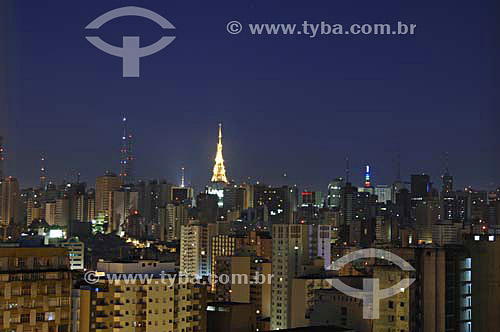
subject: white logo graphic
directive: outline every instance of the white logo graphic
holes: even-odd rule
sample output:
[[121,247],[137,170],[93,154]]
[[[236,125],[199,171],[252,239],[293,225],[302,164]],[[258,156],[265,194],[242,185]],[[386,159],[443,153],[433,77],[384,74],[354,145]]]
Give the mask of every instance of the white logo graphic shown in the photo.
[[[158,52],[170,44],[176,37],[165,36],[161,38],[156,42],[146,47],[140,47],[140,38],[137,36],[123,36],[123,44],[121,48],[108,44],[98,37],[86,37],[87,40],[99,49],[111,55],[123,58],[123,77],[140,77],[140,58],[148,56]],[[141,7],[128,6],[112,10],[100,16],[87,25],[85,29],[99,29],[102,25],[111,20],[119,17],[130,16],[137,16],[147,18],[155,22],[163,29],[176,29],[167,19],[152,11]]]
[[[380,290],[379,283],[379,279],[369,279],[363,279],[363,290],[350,287],[338,279],[327,280],[332,286],[343,293],[352,297],[358,298],[363,300],[363,319],[379,319],[379,300],[393,296],[409,287],[416,279],[410,278],[405,278],[393,286],[385,289]],[[370,248],[355,251],[342,257],[333,263],[330,267],[331,270],[339,270],[348,263],[363,258],[375,258],[384,259],[393,263],[399,267],[404,271],[416,271],[410,264],[400,257],[390,252],[381,249]]]

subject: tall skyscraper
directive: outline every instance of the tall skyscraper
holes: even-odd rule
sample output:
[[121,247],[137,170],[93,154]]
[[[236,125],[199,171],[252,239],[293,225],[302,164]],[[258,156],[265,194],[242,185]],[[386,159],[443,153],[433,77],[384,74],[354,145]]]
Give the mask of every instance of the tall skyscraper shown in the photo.
[[222,124],[219,124],[219,129],[217,149],[215,160],[215,164],[213,170],[213,175],[211,180],[212,182],[221,183],[227,183],[228,181],[226,176],[226,172],[224,164],[223,154],[222,135]]
[[342,224],[350,225],[355,218],[355,199],[358,194],[358,188],[352,185],[351,183],[347,182],[343,188],[342,186],[341,193],[341,200],[340,204],[342,219]]
[[188,224],[188,205],[184,204],[167,204],[167,205],[158,209],[158,216],[160,227],[160,241],[169,241],[180,240],[181,236],[181,226]]
[[122,189],[114,191],[110,194],[111,198],[110,207],[109,223],[108,225],[109,231],[118,233],[119,235],[123,230],[123,225],[125,224],[127,217],[134,213],[138,210],[139,200],[139,192],[133,191],[126,189]]
[[17,179],[12,177],[8,177],[2,182],[1,191],[0,209],[1,213],[1,225],[4,231],[4,238],[6,235],[6,229],[11,223],[17,224],[21,221],[20,204],[20,194],[19,183]]
[[193,221],[186,225],[181,226],[181,234],[180,273],[186,275],[198,277],[196,278],[210,277],[211,273],[211,238],[215,231],[210,225],[201,225]]
[[56,225],[56,211],[57,209],[56,202],[46,202],[45,207],[45,220],[47,223],[47,224],[51,226]]
[[96,215],[103,214],[109,216],[111,212],[110,209],[111,192],[119,190],[122,184],[122,179],[115,174],[108,171],[104,176],[97,177],[96,182],[95,205],[95,211]]
[[411,193],[412,197],[421,200],[427,197],[431,191],[431,187],[430,176],[426,174],[418,174],[414,175],[411,175]]
[[324,267],[328,267],[331,263],[330,243],[331,237],[331,229],[329,225],[281,224],[275,224],[273,228],[272,272],[274,276],[272,283],[271,320],[271,330],[280,330],[292,327],[292,319],[291,315],[292,309],[292,279],[299,276],[306,270],[306,267],[312,265],[314,259],[321,257],[324,261]]
[[340,208],[341,202],[341,190],[345,183],[344,178],[340,177],[335,179],[329,184],[328,189],[327,201],[326,203],[328,208]]
[[120,173],[119,175],[124,185],[132,184],[134,183],[133,164],[134,158],[132,152],[133,136],[127,125],[127,120],[125,117],[122,119],[123,125],[122,144],[121,151],[121,158]]

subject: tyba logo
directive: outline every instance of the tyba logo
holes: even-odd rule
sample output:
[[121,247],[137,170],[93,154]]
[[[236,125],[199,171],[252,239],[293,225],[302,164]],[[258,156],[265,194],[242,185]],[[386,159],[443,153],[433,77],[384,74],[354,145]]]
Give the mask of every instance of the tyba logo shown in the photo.
[[[352,297],[358,298],[363,300],[363,319],[379,319],[379,300],[393,296],[409,287],[415,280],[411,278],[404,278],[399,282],[391,287],[381,290],[379,286],[379,279],[375,278],[365,278],[363,281],[363,289],[358,289],[350,287],[338,279],[327,280],[332,286],[341,292]],[[392,262],[404,271],[416,271],[410,264],[400,257],[390,252],[381,249],[370,248],[355,251],[344,256],[333,263],[330,267],[331,270],[339,270],[345,265],[358,259],[369,258],[377,258],[386,260]]]
[[[140,77],[140,58],[148,56],[158,52],[170,44],[176,37],[166,36],[160,38],[157,42],[145,47],[140,48],[140,38],[137,36],[124,36],[122,48],[105,43],[100,37],[91,37],[87,36],[86,39],[96,47],[102,51],[114,56],[123,58],[123,77]],[[87,25],[85,29],[98,29],[107,22],[116,18],[128,16],[137,16],[146,18],[158,24],[162,29],[176,29],[167,19],[152,11],[141,7],[128,6],[112,10],[100,16]]]

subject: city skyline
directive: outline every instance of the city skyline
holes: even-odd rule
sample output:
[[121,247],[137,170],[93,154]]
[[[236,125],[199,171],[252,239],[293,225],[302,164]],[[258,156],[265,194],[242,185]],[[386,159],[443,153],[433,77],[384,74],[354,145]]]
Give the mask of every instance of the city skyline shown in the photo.
[[495,0],[345,1],[264,0],[220,1],[153,0],[15,1],[0,1],[0,306],[1,332],[272,332],[488,332],[500,330],[500,170],[498,50],[498,4]]
[[[23,182],[24,177],[14,174],[10,174],[8,168],[8,152],[3,142],[3,171],[5,176],[11,176],[18,179],[23,188],[37,188],[42,181],[57,184],[67,182],[84,182],[91,187],[95,187],[95,178],[109,172],[115,173],[121,177],[124,167],[123,161],[129,159],[123,149],[133,143],[122,143],[121,148],[117,154],[116,168],[107,168],[94,176],[82,174],[76,166],[73,174],[68,173],[64,176],[50,175],[50,166],[47,168],[47,155],[42,153],[38,165],[34,171],[38,172],[36,179],[31,185]],[[366,183],[366,166],[376,170],[376,165],[367,161],[356,160],[361,167],[353,166],[352,157],[347,155],[346,159],[340,160],[339,164],[343,163],[343,172],[333,175],[318,186],[306,183],[300,184],[292,180],[287,182],[290,178],[288,172],[284,171],[280,176],[275,176],[274,180],[266,181],[266,175],[251,177],[240,176],[236,179],[229,173],[228,180],[237,183],[261,183],[272,186],[289,185],[295,185],[302,189],[326,192],[328,183],[338,177],[345,177],[348,169],[350,182],[357,186],[363,187]],[[447,171],[454,177],[455,189],[462,190],[468,187],[476,189],[495,190],[500,184],[491,181],[487,187],[474,184],[462,179],[458,179],[453,172],[453,164],[450,171],[449,153],[443,153],[442,157],[443,167],[441,173],[435,174],[424,171],[407,173],[401,166],[401,155],[397,154],[394,158],[394,176],[385,181],[376,180],[374,181],[370,171],[370,181],[375,185],[390,185],[396,181],[398,176],[402,174],[401,180],[409,185],[411,174],[427,174],[431,176],[431,181],[435,187],[440,187],[442,183],[442,177]],[[208,170],[206,174],[211,174],[205,182],[193,183],[189,176],[190,166],[182,164],[177,173],[170,177],[163,175],[137,176],[137,180],[147,181],[152,180],[166,180],[174,184],[180,185],[184,182],[188,185],[202,192],[209,182],[213,182],[213,171]],[[129,128],[124,124],[122,128],[123,132],[122,142],[131,141],[133,129]],[[131,153],[135,156],[136,150],[126,152]],[[121,122],[126,123],[126,118],[122,118]],[[219,136],[222,124],[219,123]],[[220,140],[221,148],[222,154],[222,145]],[[217,155],[219,151],[217,146]],[[186,168],[188,172],[186,177]]]
[[[400,153],[402,174],[428,172],[437,181],[444,170],[444,154],[449,151],[451,171],[459,185],[487,188],[499,178],[497,90],[499,85],[490,74],[496,69],[492,60],[495,21],[486,10],[495,3],[488,1],[482,6],[464,1],[448,1],[438,8],[429,1],[420,2],[418,8],[409,8],[397,1],[392,1],[385,7],[366,1],[361,4],[323,2],[313,9],[299,1],[288,2],[285,8],[276,3],[251,0],[236,3],[228,1],[214,7],[203,3],[194,6],[174,1],[168,4],[148,2],[142,5],[164,16],[176,26],[176,40],[163,51],[142,60],[141,78],[123,79],[120,59],[104,54],[87,42],[85,28],[94,18],[117,6],[96,1],[69,5],[62,1],[53,1],[50,5],[26,6],[19,2],[6,2],[6,13],[15,13],[1,36],[8,46],[0,52],[6,66],[0,102],[0,134],[5,138],[7,171],[27,185],[37,184],[40,155],[46,155],[48,177],[60,179],[78,171],[88,183],[109,168],[118,173],[121,126],[117,123],[125,115],[134,129],[135,170],[142,178],[161,177],[177,180],[180,167],[186,167],[186,178],[198,186],[209,181],[213,155],[213,125],[224,123],[229,177],[238,181],[251,177],[270,183],[296,183],[302,187],[324,188],[330,179],[344,174],[345,158],[351,158],[353,181],[361,183],[364,163],[372,164],[374,183],[389,183],[396,175],[395,158]],[[347,23],[358,22],[416,22],[417,35],[400,37],[377,36],[304,38],[295,36],[257,37],[244,32],[236,36],[227,33],[227,21],[240,19],[243,23],[272,22],[275,17],[279,22],[326,21]],[[108,42],[118,44],[123,35],[142,35],[145,43],[154,42],[160,33],[159,27],[139,18],[110,21],[97,33]],[[464,26],[462,17],[466,11],[469,21],[481,23]],[[46,17],[44,24],[38,24],[40,17]]]

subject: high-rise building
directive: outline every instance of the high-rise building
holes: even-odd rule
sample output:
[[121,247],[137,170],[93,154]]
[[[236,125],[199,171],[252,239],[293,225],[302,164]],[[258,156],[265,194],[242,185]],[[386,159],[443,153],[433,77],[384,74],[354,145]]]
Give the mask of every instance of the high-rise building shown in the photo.
[[122,144],[121,150],[120,173],[119,175],[124,185],[134,184],[134,180],[133,167],[134,158],[132,152],[133,136],[127,125],[127,119],[124,117],[122,120],[123,125]]
[[414,175],[411,175],[411,192],[412,198],[421,200],[428,196],[431,191],[431,187],[430,176],[426,174],[418,174]]
[[293,278],[300,276],[305,270],[306,266],[311,265],[314,259],[319,257],[323,258],[324,264],[324,268],[328,267],[331,263],[330,251],[331,227],[326,225],[313,225],[297,224],[293,225],[287,224],[275,224],[272,231],[273,240],[272,268],[274,277],[272,283],[271,322],[271,330],[291,328],[292,297],[291,292]]
[[128,216],[135,213],[135,211],[138,211],[139,200],[139,196],[138,192],[127,190],[129,189],[123,189],[114,191],[110,195],[111,197],[109,210],[110,212],[109,217],[108,232],[114,232],[120,234],[123,230],[123,226]]
[[48,225],[56,225],[56,212],[57,208],[56,206],[56,202],[46,202],[45,205],[45,221],[46,221]]
[[377,197],[377,202],[386,204],[388,201],[392,201],[392,196],[393,198],[392,191],[392,187],[388,185],[386,185],[380,184],[375,187],[375,194]]
[[467,221],[472,222],[478,222],[482,223],[482,222],[486,223],[488,219],[488,212],[487,193],[486,191],[471,189],[473,188],[466,188],[465,192],[468,194],[467,204],[466,207]]
[[244,210],[245,200],[245,195],[246,189],[243,187],[232,183],[224,186],[224,203],[223,207],[225,211],[234,211],[236,212]]
[[341,190],[345,183],[344,178],[340,177],[332,181],[328,186],[328,191],[326,205],[330,208],[340,208],[341,202]]
[[95,204],[95,214],[103,214],[109,217],[111,213],[110,208],[110,204],[111,196],[112,192],[119,190],[122,184],[122,179],[115,174],[108,171],[104,176],[97,177],[96,181]]
[[227,183],[228,181],[226,176],[226,172],[224,164],[223,154],[222,135],[222,124],[219,124],[218,139],[217,149],[213,171],[213,173],[211,181],[217,183]]
[[315,290],[332,288],[331,281],[332,276],[325,273],[319,273],[306,274],[302,276],[292,279],[291,300],[293,304],[291,307],[290,317],[291,319],[290,328],[295,328],[308,327],[311,323],[309,317],[314,301]]
[[210,277],[211,273],[211,238],[215,231],[213,227],[213,224],[205,225],[200,224],[192,220],[189,224],[181,226],[180,271],[181,274],[185,275],[194,276],[198,278]]
[[3,230],[3,238],[5,239],[7,235],[6,231],[8,226],[12,224],[19,224],[21,221],[21,210],[20,212],[21,204],[21,199],[20,194],[19,183],[17,179],[12,177],[6,177],[2,183],[1,188],[0,204],[1,220],[1,226]]
[[167,204],[167,205],[158,209],[159,220],[160,226],[160,241],[172,241],[181,239],[181,227],[188,224],[188,205],[182,204]]
[[70,201],[68,197],[62,197],[56,200],[56,205],[55,224],[62,227],[67,227],[69,226],[70,218]]
[[442,177],[442,192],[445,193],[449,193],[453,191],[453,177],[454,176],[450,175],[448,168],[447,168],[444,175]]
[[[363,312],[365,304],[361,299],[349,296],[336,289],[324,287],[315,291],[314,296],[309,314],[312,326],[323,325],[330,325],[342,327],[348,330],[368,332],[389,331],[415,331],[410,328],[412,316],[411,305],[411,293],[409,289],[405,289],[391,297],[380,299],[378,307],[379,319],[363,319]],[[409,272],[400,270],[399,267],[391,265],[374,265],[370,277],[378,280],[381,289],[386,289],[394,285],[396,280],[400,280],[409,277]],[[362,289],[364,277],[356,276],[351,276],[347,277],[341,277],[342,281],[352,288],[358,289]],[[444,331],[437,329],[430,329],[428,330],[414,330],[417,331]]]
[[467,192],[459,191],[453,191],[449,192],[443,192],[441,196],[441,202],[442,210],[441,215],[443,220],[447,220],[455,222],[459,222],[463,223],[467,220],[467,216],[468,196]]
[[254,185],[254,205],[256,208],[265,206],[267,209],[267,215],[265,216],[270,224],[290,224],[296,222],[298,207],[298,191],[297,187],[293,186],[272,187],[264,185]]
[[189,187],[182,186],[178,187],[177,186],[173,186],[172,188],[171,186],[171,192],[172,202],[177,203],[175,204],[186,203],[191,204],[192,201],[194,197],[194,189]]
[[432,243],[432,233],[433,227],[437,224],[440,217],[440,205],[438,199],[432,199],[430,198],[423,201],[418,201],[416,207],[416,228],[418,240],[419,243]]
[[87,217],[89,222],[90,222],[96,218],[96,197],[95,190],[89,190],[87,193],[87,207],[86,205],[87,213]]
[[354,186],[350,183],[346,183],[344,187],[342,188],[341,193],[341,206],[340,204],[342,220],[341,224],[346,225],[350,225],[354,219],[355,209],[355,203],[356,197],[358,193],[358,188]]
[[474,235],[472,240],[465,245],[470,255],[463,263],[463,271],[460,276],[462,282],[462,286],[461,290],[465,289],[466,293],[463,297],[461,316],[463,321],[462,326],[462,331],[470,332],[473,331],[496,331],[500,325],[500,316],[497,309],[500,307],[500,266],[498,263],[500,260],[500,236],[492,234],[486,235]]
[[237,247],[239,250],[244,246],[245,238],[222,234],[217,234],[219,235],[214,235],[211,239],[211,269],[212,273],[211,278],[212,291],[215,291],[215,276],[216,274],[212,272],[216,270],[217,266],[217,258],[225,256],[231,256],[235,255]]
[[90,221],[88,213],[89,212],[88,208],[89,200],[86,192],[81,194],[77,195],[77,197],[75,197],[76,201],[76,220],[82,222],[88,222]]
[[78,237],[72,237],[65,241],[59,244],[62,248],[66,248],[68,250],[68,254],[70,265],[70,270],[83,270],[85,261],[85,249],[84,242],[80,241]]
[[[111,274],[116,274],[126,273],[131,276],[130,280],[124,278],[114,281],[102,278],[90,289],[86,287],[80,288],[79,304],[80,310],[80,331],[96,331],[111,332],[116,331],[133,332],[137,331],[152,332],[162,331],[181,332],[193,331],[206,332],[206,289],[201,285],[196,285],[186,280],[181,280],[165,268],[163,263],[156,261],[140,261],[136,262],[99,262],[97,268],[98,273]],[[148,282],[141,278],[146,275],[151,276]],[[167,273],[162,275],[161,271]]]
[[0,300],[2,304],[0,308],[0,317],[3,317],[2,328],[8,331],[47,331],[70,332],[70,320],[71,292],[72,282],[67,250],[63,248],[45,247],[0,247],[0,271],[2,275],[0,282]]

